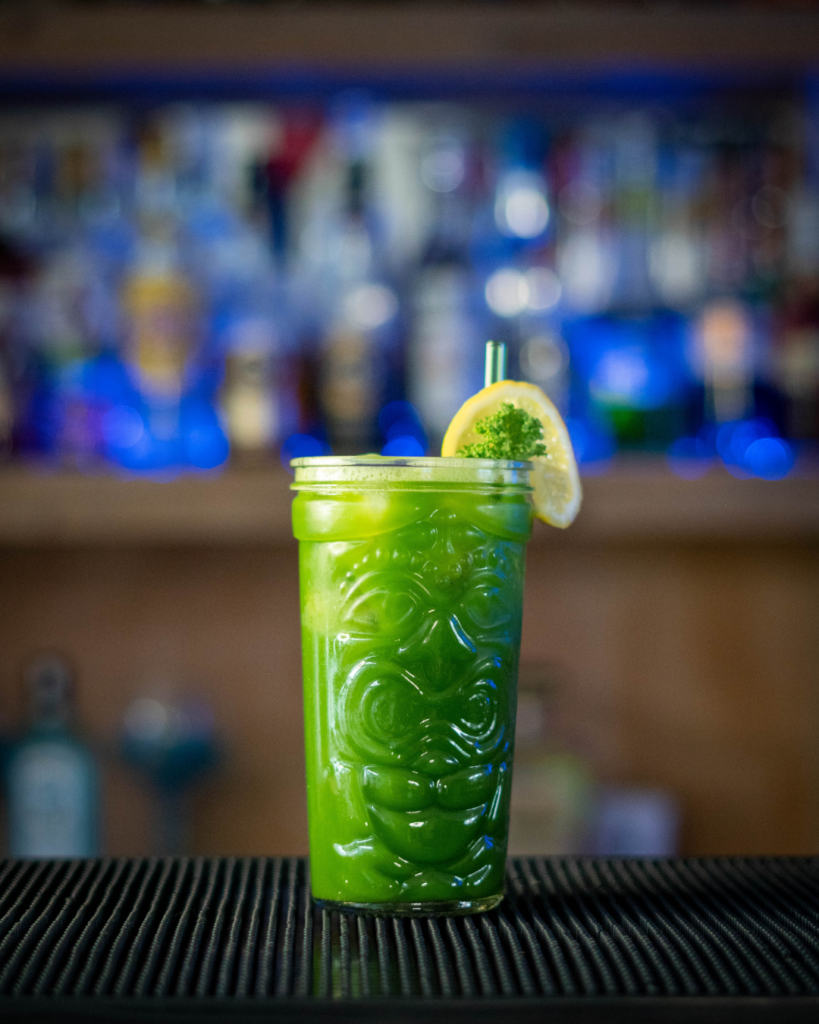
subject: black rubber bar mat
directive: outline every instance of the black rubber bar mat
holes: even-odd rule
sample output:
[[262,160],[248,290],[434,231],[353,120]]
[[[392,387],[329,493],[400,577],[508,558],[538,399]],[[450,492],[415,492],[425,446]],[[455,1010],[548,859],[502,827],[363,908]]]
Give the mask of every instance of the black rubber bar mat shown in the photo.
[[528,858],[509,861],[506,899],[496,911],[472,917],[404,919],[331,913],[312,905],[305,861],[259,857],[0,862],[0,1016],[59,1021],[219,1021],[449,1022],[651,1022],[819,1021],[819,858],[610,859],[596,858]]

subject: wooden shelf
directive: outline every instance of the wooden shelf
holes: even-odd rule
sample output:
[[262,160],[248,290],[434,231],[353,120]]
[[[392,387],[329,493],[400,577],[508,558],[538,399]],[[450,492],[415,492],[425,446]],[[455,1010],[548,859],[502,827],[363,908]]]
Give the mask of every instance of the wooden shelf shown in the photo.
[[660,67],[728,69],[737,64],[758,74],[773,68],[808,68],[815,62],[819,37],[819,14],[810,10],[714,9],[604,4],[369,3],[365,4],[233,5],[123,3],[109,6],[23,3],[4,5],[0,15],[0,77],[29,76],[58,87],[62,75],[81,80],[102,76],[213,74],[273,74],[288,69],[300,76],[330,71],[360,78],[373,74],[399,76],[411,68],[430,74],[466,71],[479,77],[501,71],[515,74],[624,69],[630,72]]
[[[773,482],[756,479],[737,479],[723,469],[713,469],[698,479],[686,480],[674,475],[659,459],[624,460],[606,475],[584,479],[584,503],[581,515],[566,537],[573,533],[573,542],[598,541],[811,541],[819,539],[819,475],[813,472]],[[560,533],[544,526],[539,535]]]
[[[171,481],[41,473],[10,467],[0,473],[0,544],[16,546],[289,544],[291,540],[289,476],[279,468],[227,472],[217,476],[183,475]],[[819,475],[795,476],[782,481],[740,480],[716,469],[696,480],[681,480],[652,459],[624,462],[604,475],[585,478],[585,506],[576,524],[566,533],[537,524],[535,539],[538,543],[569,544],[657,541],[819,541]]]

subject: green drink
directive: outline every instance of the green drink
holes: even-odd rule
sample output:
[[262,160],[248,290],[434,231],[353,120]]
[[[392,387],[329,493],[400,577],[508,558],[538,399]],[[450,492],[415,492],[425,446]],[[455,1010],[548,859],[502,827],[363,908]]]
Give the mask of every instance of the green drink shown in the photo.
[[294,532],[299,541],[311,882],[315,898],[331,906],[397,913],[446,913],[484,910],[499,903],[503,892],[514,732],[525,548],[533,523],[527,463],[452,458],[394,459],[364,456],[295,460]]

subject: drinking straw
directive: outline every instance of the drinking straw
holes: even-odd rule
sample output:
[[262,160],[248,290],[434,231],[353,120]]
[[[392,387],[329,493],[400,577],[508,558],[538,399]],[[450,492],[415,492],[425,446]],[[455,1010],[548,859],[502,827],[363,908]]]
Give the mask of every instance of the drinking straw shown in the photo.
[[483,386],[487,387],[502,380],[506,379],[507,363],[507,353],[505,344],[493,341],[487,341],[485,351],[485,382]]

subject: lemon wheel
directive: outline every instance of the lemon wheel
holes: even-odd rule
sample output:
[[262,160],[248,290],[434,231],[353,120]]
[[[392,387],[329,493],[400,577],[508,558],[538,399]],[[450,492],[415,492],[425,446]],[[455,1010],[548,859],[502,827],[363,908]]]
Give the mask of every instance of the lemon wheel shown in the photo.
[[464,446],[482,439],[475,429],[476,422],[497,412],[503,403],[509,402],[538,419],[542,423],[546,455],[534,458],[532,477],[534,511],[538,518],[556,527],[565,528],[573,522],[580,508],[582,492],[577,466],[567,428],[556,407],[540,388],[530,383],[502,380],[483,389],[466,401],[452,420],[442,442],[442,456],[448,457],[457,456]]

